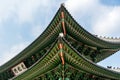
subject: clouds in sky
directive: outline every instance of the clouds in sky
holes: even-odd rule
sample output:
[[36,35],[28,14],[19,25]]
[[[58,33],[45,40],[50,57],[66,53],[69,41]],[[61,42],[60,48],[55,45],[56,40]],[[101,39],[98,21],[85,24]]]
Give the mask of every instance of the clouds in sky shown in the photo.
[[[88,25],[89,24],[88,26],[87,24],[87,27],[91,28],[91,32],[98,35],[107,36],[119,36],[118,33],[119,28],[120,30],[119,24],[120,26],[120,6],[116,5],[118,6],[113,5],[115,6],[110,5],[112,6],[109,5],[109,6],[102,3],[101,0],[83,0],[85,1],[77,0],[67,0],[66,3],[67,8],[68,8],[75,17],[78,20],[76,21],[84,20],[84,23],[82,24],[85,28],[86,26],[86,21]],[[110,0],[112,1],[114,0]]]
[[0,14],[1,18],[0,16],[0,21],[5,21],[9,18],[14,18],[21,23],[24,22],[28,21],[32,21],[34,12],[37,10],[38,10],[38,8],[42,6],[42,8],[48,7],[49,5],[45,3],[49,2],[49,0],[40,0],[42,1],[38,0],[14,0],[8,1],[10,0],[3,0],[5,1],[0,1]]
[[4,52],[4,54],[0,54],[2,57],[2,59],[0,56],[0,64],[3,64],[4,63],[15,56],[19,53],[21,52],[19,51],[22,51],[26,46],[27,48],[28,42],[22,42],[24,43],[20,43],[13,46],[7,51]]
[[120,29],[120,7],[108,7],[110,8],[106,8],[102,15],[99,16],[98,19],[96,19],[95,23],[93,25],[93,30],[96,34],[101,35],[105,35],[106,37],[106,33],[108,37],[108,35],[119,36],[120,36],[118,33]]
[[16,55],[33,41],[37,37],[40,35],[50,22],[62,2],[64,2],[66,7],[71,14],[75,19],[80,24],[86,29],[92,33],[95,34],[103,36],[120,36],[118,33],[119,33],[120,17],[120,6],[118,5],[109,5],[102,2],[100,1],[102,0],[64,0],[66,1],[60,0],[62,1],[56,0],[57,1],[49,0],[10,0],[12,1],[6,0],[0,0],[0,52],[1,50],[0,57],[0,64],[2,64],[7,61],[11,59],[14,55]]

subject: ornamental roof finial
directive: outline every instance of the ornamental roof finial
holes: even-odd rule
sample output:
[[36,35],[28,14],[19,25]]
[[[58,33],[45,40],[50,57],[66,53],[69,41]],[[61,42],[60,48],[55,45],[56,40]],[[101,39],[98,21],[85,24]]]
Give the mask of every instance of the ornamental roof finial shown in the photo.
[[61,7],[64,6],[66,5],[63,3],[61,3]]
[[65,4],[63,3],[61,3],[61,8],[60,6],[62,12],[64,9]]

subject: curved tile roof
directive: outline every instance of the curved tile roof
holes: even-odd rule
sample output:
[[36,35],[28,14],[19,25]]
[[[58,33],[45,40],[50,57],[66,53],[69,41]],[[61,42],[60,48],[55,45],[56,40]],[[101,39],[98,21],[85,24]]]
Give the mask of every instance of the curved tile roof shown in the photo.
[[[22,61],[28,57],[34,54],[36,51],[44,49],[44,48],[50,44],[52,44],[58,37],[59,33],[64,32],[62,33],[66,33],[66,35],[70,35],[73,38],[79,42],[81,42],[87,45],[87,46],[94,47],[97,49],[99,49],[101,52],[102,53],[95,57],[98,59],[96,62],[100,61],[113,54],[120,49],[120,43],[118,43],[115,39],[115,42],[110,41],[101,39],[93,35],[80,26],[73,18],[63,5],[61,5],[61,6],[57,12],[53,19],[46,29],[37,39],[21,52],[16,56],[12,59],[6,63],[4,65],[0,66],[0,72],[1,74],[5,71],[9,69]],[[62,11],[64,15],[65,16],[61,18],[61,13]],[[64,29],[63,27],[64,25]]]

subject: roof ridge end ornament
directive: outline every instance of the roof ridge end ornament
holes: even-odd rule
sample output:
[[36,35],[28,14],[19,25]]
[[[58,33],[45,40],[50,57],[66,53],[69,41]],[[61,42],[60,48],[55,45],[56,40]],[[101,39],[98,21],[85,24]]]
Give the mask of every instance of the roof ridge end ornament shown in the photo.
[[63,3],[61,3],[60,7],[60,11],[63,12],[64,12],[65,4]]
[[61,3],[61,7],[64,7],[65,5],[65,3]]

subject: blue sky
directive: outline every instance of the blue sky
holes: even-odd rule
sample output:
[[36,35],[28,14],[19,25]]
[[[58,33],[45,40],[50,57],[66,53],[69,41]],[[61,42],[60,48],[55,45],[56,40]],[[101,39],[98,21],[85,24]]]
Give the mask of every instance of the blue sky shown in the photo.
[[[4,64],[6,62],[16,55],[31,43],[41,34],[50,22],[54,16],[56,12],[60,6],[60,4],[64,2],[66,7],[76,21],[81,25],[87,30],[93,34],[99,35],[99,36],[120,37],[120,0],[60,0],[34,0],[10,0],[12,1],[6,0],[0,0],[0,52],[1,50],[0,57],[0,65]],[[98,64],[105,67],[108,65],[111,66],[120,67],[119,59],[120,57],[120,52],[117,52],[116,54],[110,57],[99,63]]]

